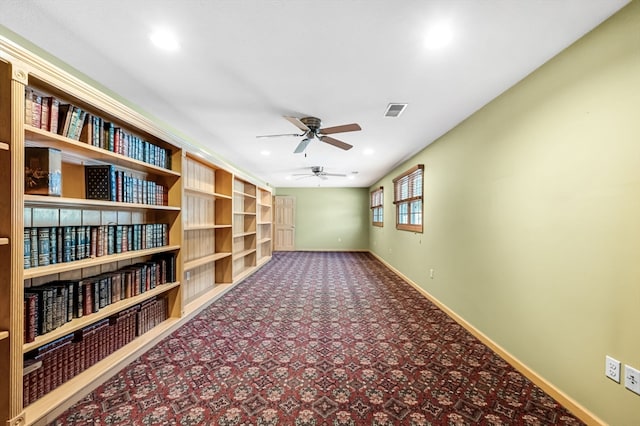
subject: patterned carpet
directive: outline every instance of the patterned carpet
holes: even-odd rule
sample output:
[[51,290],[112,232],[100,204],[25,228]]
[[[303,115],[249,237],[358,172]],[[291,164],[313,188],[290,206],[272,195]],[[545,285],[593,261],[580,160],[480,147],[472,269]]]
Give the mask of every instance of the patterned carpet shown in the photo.
[[271,262],[59,417],[54,424],[61,425],[391,425],[576,425],[583,424],[374,258],[369,253],[335,253],[293,252],[275,254]]

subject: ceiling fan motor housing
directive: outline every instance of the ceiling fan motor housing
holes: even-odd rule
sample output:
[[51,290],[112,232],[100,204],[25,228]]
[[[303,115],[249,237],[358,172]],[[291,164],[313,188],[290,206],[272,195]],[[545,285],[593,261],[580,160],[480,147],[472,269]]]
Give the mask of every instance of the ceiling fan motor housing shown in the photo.
[[319,118],[313,117],[305,117],[300,119],[301,122],[305,125],[315,134],[320,127],[321,125],[321,121]]

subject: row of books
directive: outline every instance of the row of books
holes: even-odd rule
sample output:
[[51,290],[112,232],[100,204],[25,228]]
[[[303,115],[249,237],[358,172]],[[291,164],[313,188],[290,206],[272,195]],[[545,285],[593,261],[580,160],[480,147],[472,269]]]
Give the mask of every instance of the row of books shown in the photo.
[[155,182],[142,179],[135,177],[120,170],[116,170],[114,166],[110,165],[99,166],[85,166],[85,182],[86,198],[90,199],[143,204],[152,205],[168,205],[168,188]]
[[158,297],[122,311],[112,317],[101,320],[74,333],[65,336],[41,347],[25,355],[23,375],[23,404],[27,406],[135,339],[168,318],[168,301],[166,297]]
[[95,313],[109,305],[140,294],[155,288],[159,285],[175,281],[175,254],[163,254],[155,257],[150,261],[135,264],[116,271],[76,280],[55,281],[36,287],[26,287],[24,293],[24,339],[26,343],[33,342],[37,336],[45,334],[75,319]]
[[28,87],[25,93],[25,123],[34,127],[87,143],[91,145],[160,167],[171,169],[171,152],[166,149],[145,140],[99,117],[89,113],[80,107],[69,104],[64,104],[58,99],[52,96],[48,96]]
[[132,251],[154,248],[168,245],[169,225],[160,223],[150,224],[118,225],[84,226],[32,227],[24,227],[24,269],[97,257]]

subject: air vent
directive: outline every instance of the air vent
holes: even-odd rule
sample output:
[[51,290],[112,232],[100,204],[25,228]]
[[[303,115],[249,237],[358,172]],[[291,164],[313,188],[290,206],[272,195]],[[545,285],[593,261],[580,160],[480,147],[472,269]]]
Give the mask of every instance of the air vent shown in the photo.
[[386,117],[399,117],[403,111],[404,111],[408,104],[404,103],[390,103],[387,108],[384,115]]

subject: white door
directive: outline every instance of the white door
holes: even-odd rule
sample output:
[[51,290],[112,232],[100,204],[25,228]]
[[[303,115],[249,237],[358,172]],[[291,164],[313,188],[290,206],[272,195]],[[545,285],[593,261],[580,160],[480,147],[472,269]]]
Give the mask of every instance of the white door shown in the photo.
[[295,250],[295,215],[296,199],[292,196],[275,196],[275,234],[274,251],[290,251]]

